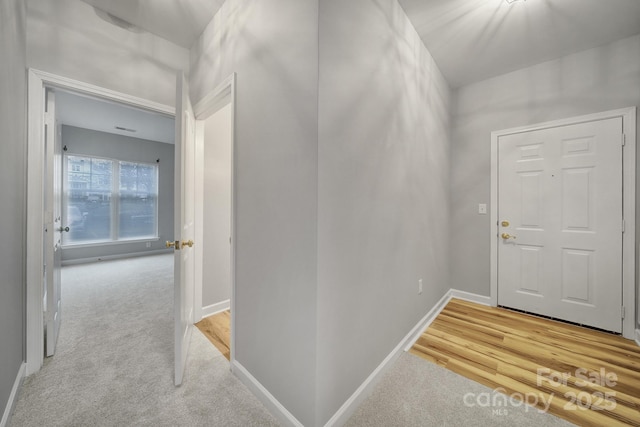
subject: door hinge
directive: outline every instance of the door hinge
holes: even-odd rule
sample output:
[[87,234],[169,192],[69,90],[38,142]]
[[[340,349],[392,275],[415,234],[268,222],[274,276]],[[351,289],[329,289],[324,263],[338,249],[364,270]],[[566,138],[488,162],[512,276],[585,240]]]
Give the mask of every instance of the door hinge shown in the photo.
[[624,319],[625,319],[626,311],[624,306],[622,306],[621,309],[621,318]]
[[623,133],[622,136],[622,146],[624,147],[626,144],[626,134]]
[[621,226],[622,230],[622,233],[625,233],[626,223],[625,225],[625,221],[623,218]]

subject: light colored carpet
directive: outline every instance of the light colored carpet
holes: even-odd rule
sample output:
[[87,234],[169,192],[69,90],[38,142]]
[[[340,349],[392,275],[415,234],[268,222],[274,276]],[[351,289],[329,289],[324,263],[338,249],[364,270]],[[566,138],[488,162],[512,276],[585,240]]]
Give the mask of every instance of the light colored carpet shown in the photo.
[[12,426],[259,426],[278,426],[277,422],[264,407],[229,370],[229,363],[195,327],[194,329],[184,384],[176,389],[173,382],[173,255],[161,255],[118,261],[107,261],[89,265],[63,267],[62,324],[56,355],[46,360],[43,369],[25,380],[11,422]]
[[498,402],[503,402],[502,395],[498,395],[490,388],[470,380],[453,372],[408,353],[403,353],[375,387],[371,395],[365,400],[344,427],[423,426],[498,426],[540,427],[571,426],[572,424],[550,414],[540,412],[535,408],[508,402],[506,406],[491,405],[495,396]]
[[[161,255],[67,267],[63,268],[63,318],[56,356],[46,359],[43,370],[25,380],[11,422],[12,427],[33,426],[278,426],[277,422],[254,396],[230,373],[228,362],[195,327],[184,384],[177,389],[173,384],[173,255]],[[384,427],[405,426],[563,426],[568,424],[558,418],[522,407],[507,407],[507,413],[495,414],[487,407],[465,407],[463,398],[466,393],[491,393],[490,389],[410,354],[402,354],[348,422],[348,426]]]

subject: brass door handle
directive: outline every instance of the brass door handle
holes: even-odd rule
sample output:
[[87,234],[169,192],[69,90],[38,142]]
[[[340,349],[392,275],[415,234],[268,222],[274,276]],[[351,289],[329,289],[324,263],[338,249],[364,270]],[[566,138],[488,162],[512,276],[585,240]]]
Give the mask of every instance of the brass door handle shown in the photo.
[[178,241],[166,241],[165,245],[167,249],[172,247],[179,251],[180,247],[180,242]]
[[67,226],[68,227],[61,227],[57,230],[60,232],[69,232],[70,230],[71,229]]
[[182,241],[182,245],[181,247],[183,248],[187,246],[191,248],[192,246],[193,248],[194,242],[191,240],[187,240],[189,241]]
[[507,233],[502,233],[501,237],[505,240],[512,239],[516,239],[516,236],[511,235]]

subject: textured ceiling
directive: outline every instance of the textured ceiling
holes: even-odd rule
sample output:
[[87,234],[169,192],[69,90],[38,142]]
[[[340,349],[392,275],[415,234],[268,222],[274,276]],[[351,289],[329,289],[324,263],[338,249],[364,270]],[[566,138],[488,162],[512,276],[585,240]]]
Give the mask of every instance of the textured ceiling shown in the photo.
[[[398,0],[452,87],[456,87],[604,44],[640,33],[640,0],[519,0],[509,4],[504,0]],[[82,0],[105,12],[189,49],[222,4],[224,0]]]
[[146,31],[147,31],[188,49],[190,48],[222,5],[225,0],[81,0],[101,10]]
[[504,0],[398,0],[442,72],[452,87],[456,87],[611,42],[640,33],[640,0],[520,0],[509,4]]

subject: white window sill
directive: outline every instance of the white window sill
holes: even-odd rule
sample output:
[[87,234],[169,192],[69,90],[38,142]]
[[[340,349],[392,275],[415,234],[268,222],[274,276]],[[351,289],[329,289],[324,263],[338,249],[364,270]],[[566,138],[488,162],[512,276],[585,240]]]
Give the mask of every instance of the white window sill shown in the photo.
[[68,249],[83,248],[96,247],[107,246],[120,245],[134,243],[140,243],[155,242],[161,239],[158,237],[148,237],[150,238],[130,239],[126,239],[114,241],[94,242],[78,243],[66,244],[62,245],[62,249]]

